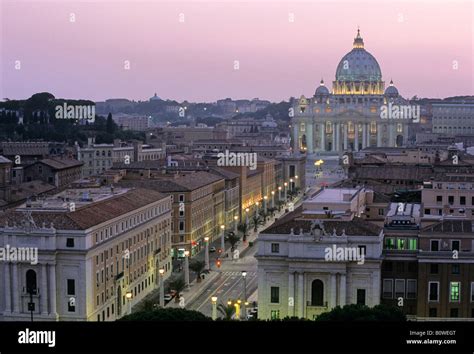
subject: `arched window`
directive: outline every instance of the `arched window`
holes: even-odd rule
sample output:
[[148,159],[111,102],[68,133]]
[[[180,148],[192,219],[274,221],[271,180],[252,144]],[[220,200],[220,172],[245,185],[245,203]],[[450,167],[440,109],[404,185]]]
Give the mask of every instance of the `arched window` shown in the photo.
[[323,306],[324,302],[324,285],[322,281],[318,279],[317,279],[312,282],[311,291],[311,306]]
[[36,273],[35,271],[30,269],[26,273],[26,287],[27,293],[36,294],[37,290],[37,278]]

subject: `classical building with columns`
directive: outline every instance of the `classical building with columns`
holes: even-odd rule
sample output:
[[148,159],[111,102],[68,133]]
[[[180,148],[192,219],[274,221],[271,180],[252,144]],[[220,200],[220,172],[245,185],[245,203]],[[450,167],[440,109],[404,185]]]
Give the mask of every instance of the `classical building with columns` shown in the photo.
[[[313,319],[320,314],[338,306],[349,304],[364,304],[371,307],[380,303],[381,270],[383,239],[383,228],[363,219],[368,192],[363,188],[356,189],[324,189],[293,212],[287,215],[258,235],[258,251],[256,257],[258,261],[258,290],[259,310],[258,314],[260,319],[272,319],[290,317]],[[365,255],[363,261],[348,257],[350,253],[357,250]],[[329,249],[344,253],[344,257],[328,259]]]
[[353,49],[342,58],[337,67],[335,81],[333,81],[331,94],[322,79],[314,95],[308,98],[303,95],[294,102],[292,123],[293,149],[309,153],[355,151],[369,147],[398,147],[407,145],[409,124],[413,124],[411,119],[388,119],[381,118],[382,107],[390,104],[408,107],[407,101],[400,96],[392,81],[386,89],[378,61],[364,47],[364,43],[359,30],[353,44]]
[[[129,306],[137,303],[159,285],[158,268],[164,268],[164,279],[171,274],[171,197],[149,190],[106,187],[93,189],[69,189],[52,197],[35,200],[0,215],[0,248],[7,251],[33,248],[37,250],[37,260],[6,257],[0,258],[0,321],[30,321],[31,311],[35,321],[112,321],[129,313]],[[126,293],[131,293],[131,300],[126,297]]]

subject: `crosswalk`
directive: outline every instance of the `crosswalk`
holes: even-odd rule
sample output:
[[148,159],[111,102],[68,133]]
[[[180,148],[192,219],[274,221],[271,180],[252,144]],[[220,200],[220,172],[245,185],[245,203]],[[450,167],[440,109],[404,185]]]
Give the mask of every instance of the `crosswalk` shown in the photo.
[[[222,275],[227,276],[242,276],[242,272],[240,271],[224,271],[223,270]],[[249,277],[256,276],[257,274],[257,272],[247,272],[247,276]]]

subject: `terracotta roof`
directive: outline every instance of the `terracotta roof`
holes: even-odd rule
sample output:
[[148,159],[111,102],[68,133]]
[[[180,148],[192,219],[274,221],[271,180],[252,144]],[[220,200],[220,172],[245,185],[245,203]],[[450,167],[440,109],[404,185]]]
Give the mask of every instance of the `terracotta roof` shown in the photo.
[[[42,211],[38,212],[32,211],[32,217],[39,228],[44,222],[47,227],[53,222],[55,229],[70,230],[84,230],[135,210],[157,201],[166,197],[165,195],[154,191],[139,189],[134,189],[122,194],[105,200],[90,204],[80,208],[73,212],[66,212],[62,213]],[[0,215],[0,227],[3,227],[7,221],[11,227],[15,221],[17,225],[24,221],[24,213],[17,211],[11,210]]]
[[240,177],[240,175],[236,173],[226,169],[217,167],[211,167],[209,171],[211,173],[213,173],[225,178],[227,180],[238,178]]
[[61,170],[70,168],[79,167],[83,165],[83,162],[73,159],[54,159],[50,158],[48,159],[44,159],[40,161],[36,162],[37,163],[42,163],[49,166],[54,169],[57,170]]
[[423,228],[421,233],[473,233],[473,222],[465,220],[445,220],[440,222]]

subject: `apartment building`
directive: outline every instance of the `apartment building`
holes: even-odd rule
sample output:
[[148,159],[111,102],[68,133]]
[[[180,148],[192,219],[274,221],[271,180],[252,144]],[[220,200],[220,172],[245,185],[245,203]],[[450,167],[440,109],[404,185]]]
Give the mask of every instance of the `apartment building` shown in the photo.
[[[12,260],[0,263],[0,282],[2,289],[0,296],[0,320],[11,321],[28,321],[32,312],[35,321],[112,321],[128,313],[129,306],[133,306],[159,285],[158,269],[163,268],[165,272],[163,277],[167,278],[171,272],[171,197],[149,190],[118,188],[89,188],[85,189],[69,189],[51,197],[36,200],[0,215],[0,247],[12,249],[38,249],[38,256],[35,262],[31,259]],[[125,297],[128,293],[132,294],[130,301]]]

